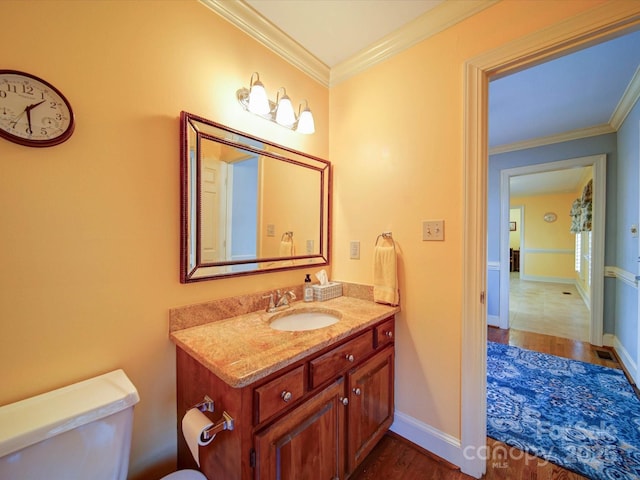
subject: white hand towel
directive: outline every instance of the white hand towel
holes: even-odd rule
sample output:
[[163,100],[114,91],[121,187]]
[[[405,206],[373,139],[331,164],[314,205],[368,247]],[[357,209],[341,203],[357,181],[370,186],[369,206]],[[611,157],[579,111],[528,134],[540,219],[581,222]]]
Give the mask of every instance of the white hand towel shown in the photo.
[[284,257],[289,257],[294,256],[295,252],[294,245],[292,241],[287,239],[288,240],[283,240],[280,242],[279,251],[279,255],[277,256]]
[[373,293],[375,302],[389,304],[395,306],[399,305],[399,296],[397,276],[397,261],[396,252],[394,246],[376,246],[374,250],[374,286]]

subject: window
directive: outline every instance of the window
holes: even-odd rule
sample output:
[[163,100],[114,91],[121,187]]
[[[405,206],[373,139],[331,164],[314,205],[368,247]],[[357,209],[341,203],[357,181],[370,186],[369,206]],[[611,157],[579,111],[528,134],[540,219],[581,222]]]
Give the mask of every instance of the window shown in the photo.
[[575,245],[574,264],[574,268],[577,273],[581,273],[581,236],[582,236],[580,232],[579,232],[575,234]]

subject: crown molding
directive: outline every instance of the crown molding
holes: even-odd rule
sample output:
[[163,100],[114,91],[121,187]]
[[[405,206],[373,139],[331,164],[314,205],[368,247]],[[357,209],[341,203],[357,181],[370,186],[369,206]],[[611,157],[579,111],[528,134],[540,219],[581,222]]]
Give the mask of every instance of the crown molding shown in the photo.
[[333,86],[391,57],[436,34],[497,3],[500,0],[460,0],[456,1],[446,1],[413,20],[403,27],[385,37],[348,59],[330,69],[330,86]]
[[330,75],[329,67],[314,56],[244,2],[240,1],[210,0],[198,0],[203,4],[224,18],[239,29],[283,58],[323,85],[328,87]]
[[327,66],[243,1],[207,0],[198,0],[203,4],[244,32],[326,87],[332,86],[376,64],[381,62],[431,36],[497,3],[500,0],[468,0],[446,1],[419,17],[400,29],[388,35],[368,48],[332,68]]
[[617,131],[620,127],[640,97],[640,66],[634,74],[611,117],[608,123]]
[[497,146],[489,149],[488,154],[492,155],[527,149],[565,142],[584,138],[606,134],[615,133],[616,131],[609,123],[595,126],[579,129],[543,137]]

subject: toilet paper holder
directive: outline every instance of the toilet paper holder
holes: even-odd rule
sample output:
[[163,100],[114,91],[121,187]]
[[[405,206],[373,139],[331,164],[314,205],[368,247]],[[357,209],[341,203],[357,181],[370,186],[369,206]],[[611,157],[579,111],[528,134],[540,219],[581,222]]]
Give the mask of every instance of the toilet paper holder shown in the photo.
[[[234,419],[225,411],[223,411],[222,417],[209,428],[203,431],[201,435],[202,436],[202,440],[207,441],[220,432],[226,430],[234,430]],[[202,412],[214,412],[215,408],[214,401],[209,396],[205,395],[204,400],[193,407],[196,408]]]

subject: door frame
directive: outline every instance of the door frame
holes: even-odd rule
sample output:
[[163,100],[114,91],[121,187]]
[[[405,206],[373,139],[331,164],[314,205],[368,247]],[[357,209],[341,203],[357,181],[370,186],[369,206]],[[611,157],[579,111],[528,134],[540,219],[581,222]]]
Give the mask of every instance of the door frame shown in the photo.
[[501,170],[500,212],[501,216],[500,237],[500,304],[499,323],[502,328],[509,328],[509,291],[510,287],[509,264],[509,219],[510,197],[510,179],[514,176],[592,166],[593,186],[593,207],[591,281],[589,337],[592,345],[603,346],[604,275],[605,257],[604,247],[606,216],[606,154],[595,155],[539,164],[535,164]]
[[627,2],[607,2],[550,27],[521,38],[467,61],[464,67],[464,91],[463,172],[464,178],[463,223],[463,289],[461,351],[461,417],[460,446],[462,454],[461,471],[479,479],[486,470],[486,354],[487,328],[486,315],[487,225],[488,115],[488,78],[505,75],[564,54],[598,43],[638,28],[640,24],[640,5]]

